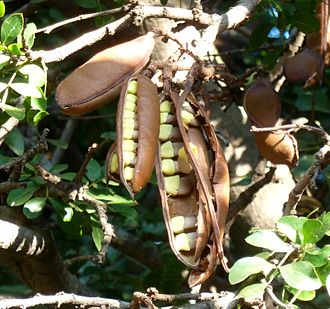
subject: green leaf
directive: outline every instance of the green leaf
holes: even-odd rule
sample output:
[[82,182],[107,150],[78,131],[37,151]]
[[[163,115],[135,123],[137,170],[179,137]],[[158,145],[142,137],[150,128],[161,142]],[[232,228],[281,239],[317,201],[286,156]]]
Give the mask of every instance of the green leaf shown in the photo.
[[21,156],[24,154],[24,138],[21,132],[16,128],[14,128],[7,136],[6,135],[5,142],[7,145],[16,155]]
[[316,295],[316,294],[315,290],[309,291],[304,291],[295,289],[291,287],[287,286],[287,290],[300,300],[303,301],[310,301],[314,299]]
[[21,51],[22,45],[21,43],[13,43],[9,45],[8,46],[8,50],[11,54],[19,56],[25,54]]
[[22,120],[25,118],[25,110],[23,109],[12,106],[11,105],[3,104],[0,103],[0,107],[10,116],[15,118],[21,121]]
[[5,6],[4,1],[0,1],[0,18],[2,18],[5,14]]
[[19,206],[25,204],[33,195],[39,188],[39,185],[35,184],[35,183],[30,181],[25,188],[21,188],[15,189],[10,191],[7,198],[7,204],[12,207],[17,206]]
[[97,226],[93,224],[92,227],[92,236],[95,246],[99,252],[102,246],[102,242],[104,237],[104,234],[100,226]]
[[246,258],[239,259],[232,267],[229,273],[229,280],[230,284],[236,284],[243,281],[244,280],[250,276],[250,275],[255,274],[262,272],[266,275],[274,268],[274,265],[261,258],[257,257],[244,257]]
[[239,298],[243,298],[248,302],[252,301],[258,298],[263,300],[263,296],[266,286],[267,288],[267,284],[262,283],[258,283],[256,284],[252,284],[242,289],[237,296]]
[[308,219],[303,225],[302,227],[302,231],[304,239],[304,244],[310,243],[315,244],[321,239],[324,235],[323,225],[322,222],[316,219]]
[[102,174],[102,169],[101,165],[96,161],[97,160],[91,159],[88,164],[86,169],[86,175],[90,181],[94,182],[95,181],[101,178]]
[[305,261],[308,261],[312,263],[314,267],[320,267],[324,265],[328,262],[330,255],[330,245],[325,245],[322,249],[316,248],[313,250],[306,250],[306,252],[304,258]]
[[330,297],[330,273],[327,277],[326,282],[326,288],[329,295]]
[[289,238],[292,242],[299,243],[299,238],[301,241],[302,235],[302,227],[304,223],[307,219],[303,217],[299,218],[296,216],[284,216],[279,219],[277,223],[277,227],[279,231]]
[[323,286],[324,284],[325,286],[327,277],[330,273],[330,258],[327,263],[324,266],[316,268],[316,270],[317,274],[320,279],[322,283]]
[[1,27],[1,40],[4,45],[8,45],[14,41],[22,32],[24,23],[23,16],[23,15],[19,13],[20,14],[14,14],[5,19]]
[[134,205],[134,202],[130,199],[124,197],[115,193],[110,190],[106,189],[103,189],[89,188],[88,195],[98,200],[101,200],[106,202],[109,204],[114,204],[130,206]]
[[62,172],[68,169],[69,165],[68,167],[68,164],[56,164],[56,165],[52,167],[50,171],[51,171],[52,174],[57,174],[57,175]]
[[47,198],[45,197],[36,197],[31,199],[24,204],[23,211],[24,215],[29,219],[34,219],[40,216],[44,207],[46,203]]
[[27,96],[38,98],[42,98],[42,94],[40,90],[34,85],[26,83],[22,83],[18,82],[19,83],[14,83],[10,84],[10,87],[16,92],[22,95]]
[[268,230],[258,230],[246,238],[245,241],[251,245],[267,249],[271,251],[278,252],[287,252],[291,250],[293,248],[288,244],[286,243],[276,235],[277,234],[272,231]]
[[273,28],[274,24],[272,23],[264,23],[259,25],[251,32],[249,44],[251,49],[255,49],[260,47],[265,42],[268,40],[268,35],[269,31]]
[[53,198],[49,198],[49,200],[52,206],[58,215],[59,215],[63,222],[70,222],[73,216],[73,209],[69,205],[62,202]]
[[47,99],[45,98],[32,98],[32,96],[30,100],[31,104],[31,108],[37,110],[42,111],[46,111],[47,107]]
[[160,0],[161,4],[164,6],[166,6],[168,1],[169,0]]
[[10,58],[11,57],[2,53],[0,53],[0,68],[1,68],[9,62]]
[[34,125],[36,125],[44,118],[48,115],[50,114],[46,111],[40,111],[33,117],[33,121]]
[[137,218],[137,214],[138,215],[135,207],[123,205],[112,205],[109,209],[114,212],[120,214],[127,219],[134,220]]
[[304,261],[300,261],[285,265],[279,268],[282,276],[288,285],[296,289],[301,290],[310,291],[319,289],[322,285],[322,283],[318,277],[313,266],[310,262]]
[[36,25],[33,23],[28,23],[25,28],[23,33],[23,37],[25,41],[25,43],[30,50],[33,47],[35,38],[35,34],[37,29]]
[[41,87],[45,84],[46,80],[46,74],[42,68],[35,64],[27,64],[22,67],[19,70],[20,73],[28,76],[29,84],[33,85],[37,87]]

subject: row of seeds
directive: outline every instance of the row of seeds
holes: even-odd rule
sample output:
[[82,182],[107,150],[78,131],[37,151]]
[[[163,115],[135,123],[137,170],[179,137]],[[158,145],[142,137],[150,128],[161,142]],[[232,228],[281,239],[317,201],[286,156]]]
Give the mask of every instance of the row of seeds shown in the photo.
[[[160,143],[161,171],[164,182],[165,191],[168,197],[170,220],[172,231],[175,235],[174,242],[174,248],[184,254],[193,255],[196,245],[197,205],[184,205],[185,209],[179,209],[174,205],[183,205],[179,201],[186,198],[185,196],[196,194],[196,183],[195,176],[188,158],[176,120],[174,107],[172,102],[165,100],[160,105],[160,132],[159,137]],[[186,101],[183,105],[181,116],[185,126],[197,126],[198,124],[194,115],[194,111]],[[196,146],[190,143],[190,147],[194,154],[198,155]],[[196,204],[195,198],[189,200]]]

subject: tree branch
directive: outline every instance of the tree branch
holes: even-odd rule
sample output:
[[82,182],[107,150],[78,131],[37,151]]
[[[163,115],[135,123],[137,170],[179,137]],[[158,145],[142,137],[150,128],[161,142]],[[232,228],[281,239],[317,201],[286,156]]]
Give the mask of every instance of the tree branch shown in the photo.
[[261,0],[243,0],[223,15],[202,13],[196,15],[190,10],[178,8],[142,5],[137,6],[121,18],[98,29],[84,34],[78,38],[64,45],[53,50],[45,51],[46,50],[31,51],[30,56],[33,60],[41,58],[47,63],[60,61],[72,54],[85,47],[93,44],[107,36],[113,36],[118,30],[122,29],[131,24],[136,25],[140,25],[144,19],[152,17],[161,18],[167,18],[175,20],[194,22],[196,25],[203,26],[208,26],[212,25],[218,27],[220,32],[236,27],[248,18],[251,12]]
[[13,117],[10,117],[5,123],[1,125],[0,130],[0,145],[2,144],[5,139],[7,135],[8,134],[19,124],[19,120]]

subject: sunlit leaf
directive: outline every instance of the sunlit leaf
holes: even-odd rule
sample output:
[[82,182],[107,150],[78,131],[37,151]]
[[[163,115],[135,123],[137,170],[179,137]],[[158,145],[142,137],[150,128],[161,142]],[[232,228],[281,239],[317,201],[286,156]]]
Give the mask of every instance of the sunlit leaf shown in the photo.
[[303,237],[301,230],[302,232],[302,227],[307,218],[299,218],[296,216],[284,216],[279,219],[277,223],[277,227],[279,231],[289,238],[292,242],[298,243]]
[[23,15],[19,13],[20,14],[14,14],[5,19],[1,27],[1,40],[4,45],[8,45],[14,41],[17,37],[22,32],[24,23],[23,16]]
[[8,84],[1,82],[0,83],[0,93],[5,90],[8,86]]
[[329,295],[330,297],[330,273],[327,277],[326,282],[326,288]]
[[317,243],[324,235],[323,225],[322,222],[316,219],[309,219],[304,223],[302,227],[302,231],[304,239],[304,244],[311,243]]
[[27,96],[38,98],[42,98],[42,94],[38,88],[34,85],[26,83],[22,83],[18,82],[16,83],[14,83],[10,84],[10,86],[13,90],[22,95]]
[[35,33],[37,29],[36,25],[33,23],[28,23],[25,28],[23,33],[23,37],[25,41],[25,43],[30,50],[33,47],[35,38]]
[[310,262],[304,261],[297,261],[297,262],[285,265],[280,267],[280,271],[282,276],[287,284],[296,289],[301,290],[310,291],[319,289],[322,285],[322,283],[318,277],[313,266]]
[[326,264],[330,257],[330,245],[325,245],[322,249],[318,248],[312,249],[314,250],[306,250],[306,252],[304,258],[305,261],[308,261],[312,263],[314,267],[320,267]]
[[23,208],[23,212],[26,217],[30,219],[34,219],[40,216],[44,207],[46,203],[47,198],[45,197],[34,197],[25,203]]
[[4,1],[0,1],[0,18],[4,16],[5,14],[5,6]]
[[236,284],[243,281],[244,280],[250,276],[250,275],[255,274],[262,272],[266,275],[274,268],[274,265],[263,259],[258,257],[244,257],[246,258],[239,259],[232,267],[229,273],[229,282],[232,284]]
[[310,301],[314,299],[316,295],[316,294],[315,290],[309,291],[304,291],[295,289],[288,286],[287,289],[287,290],[300,300],[303,301]]
[[47,99],[45,98],[31,98],[31,108],[33,109],[42,111],[46,111],[47,107]]
[[29,84],[33,85],[37,87],[40,87],[44,85],[46,81],[46,74],[43,69],[39,66],[35,64],[27,64],[25,65],[19,69],[19,72],[23,74],[28,76]]
[[251,245],[258,247],[264,248],[275,252],[287,252],[291,250],[293,248],[288,244],[286,243],[276,235],[277,234],[272,231],[268,230],[258,230],[246,238],[245,241]]
[[63,222],[70,222],[73,216],[73,209],[69,205],[62,202],[53,198],[49,198],[49,200],[52,206],[61,218]]
[[46,111],[40,111],[34,116],[33,121],[33,123],[36,125],[44,118],[48,115],[50,114]]

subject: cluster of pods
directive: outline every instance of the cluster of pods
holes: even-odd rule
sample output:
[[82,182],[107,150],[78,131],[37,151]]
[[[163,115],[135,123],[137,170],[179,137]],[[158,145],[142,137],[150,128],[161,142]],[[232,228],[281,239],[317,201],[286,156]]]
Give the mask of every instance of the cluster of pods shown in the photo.
[[[229,201],[229,171],[220,144],[206,114],[191,93],[185,98],[179,95],[179,88],[165,96],[147,77],[139,73],[148,60],[154,45],[153,35],[148,34],[134,40],[110,48],[96,55],[82,66],[78,68],[59,84],[56,94],[56,98],[63,111],[70,115],[81,115],[112,101],[121,88],[116,118],[116,140],[109,149],[106,161],[107,174],[109,178],[117,180],[124,184],[132,198],[147,184],[155,167],[165,223],[171,248],[179,260],[192,269],[188,282],[191,287],[202,283],[213,274],[219,261],[227,271],[222,244]],[[105,64],[116,74],[112,79],[107,75],[105,79],[101,79]],[[127,59],[127,51],[136,50],[137,52],[132,59]],[[96,87],[91,87],[95,83]]]

